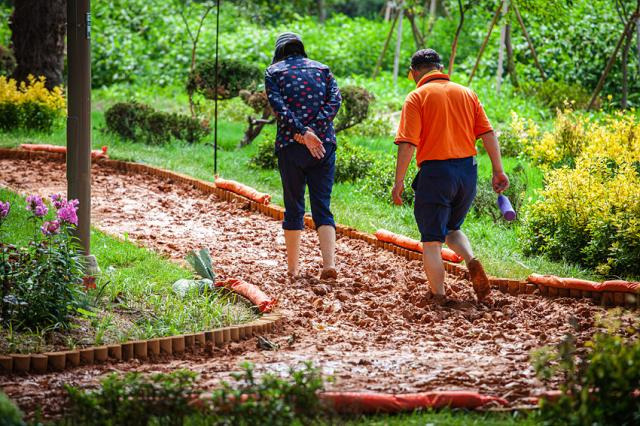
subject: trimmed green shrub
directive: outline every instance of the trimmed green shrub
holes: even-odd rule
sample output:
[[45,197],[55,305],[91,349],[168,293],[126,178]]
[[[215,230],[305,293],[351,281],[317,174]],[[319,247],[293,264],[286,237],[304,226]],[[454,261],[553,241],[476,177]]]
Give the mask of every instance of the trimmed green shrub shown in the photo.
[[[577,83],[569,83],[550,79],[543,82],[527,81],[521,84],[519,89],[524,95],[538,98],[546,106],[553,110],[566,108],[568,106],[575,109],[585,109],[588,107],[591,97],[589,90]],[[601,104],[598,98],[596,108]]]
[[373,154],[367,149],[354,144],[345,137],[341,137],[338,143],[336,155],[336,159],[335,182],[355,182],[366,177],[371,173],[375,158]]
[[278,166],[278,160],[275,151],[275,129],[267,129],[263,135],[263,140],[258,144],[256,153],[250,158],[250,166],[263,169],[276,169]]
[[0,46],[0,75],[7,77],[11,76],[13,72],[17,65],[16,60],[11,50],[1,45]]
[[[640,380],[640,345],[638,323],[622,329],[621,322],[609,318],[605,332],[598,332],[585,346],[587,352],[586,356],[579,356],[584,352],[577,347],[576,337],[569,334],[556,347],[546,347],[536,351],[533,356],[535,369],[539,377],[546,381],[554,377],[561,377],[560,385],[561,395],[557,401],[540,400],[541,416],[548,424],[573,425],[630,425],[637,424],[640,417],[640,399],[636,394]],[[578,325],[574,318],[573,324],[577,332]]]
[[[513,223],[515,222],[507,222],[502,216],[497,204],[497,199],[498,195],[493,191],[491,178],[479,178],[477,185],[477,194],[472,206],[472,211],[478,216],[487,216],[492,218],[494,222]],[[510,182],[510,186],[504,193],[509,199],[513,207],[517,214],[518,222],[520,219],[520,210],[523,204],[528,185],[525,169],[522,165],[518,164],[509,175]]]
[[5,131],[3,132],[11,131],[20,127],[21,125],[21,105],[13,102],[6,101],[4,102],[0,102],[0,131]]
[[149,106],[133,101],[135,102],[123,102],[115,104],[105,111],[105,122],[108,130],[118,135],[124,139],[136,140],[139,136],[140,128],[140,123],[144,122],[145,118],[153,110]]
[[[378,199],[385,200],[391,203],[392,201],[391,192],[395,182],[396,159],[394,155],[384,155],[373,163],[370,167],[370,172],[363,181],[362,190]],[[403,202],[409,205],[413,205],[415,194],[411,186],[415,177],[418,172],[418,167],[413,160],[410,165],[404,180],[405,190],[403,194]]]
[[[262,80],[263,76],[263,70],[258,66],[248,62],[240,60],[226,59],[220,59],[218,66],[218,91],[217,95],[218,99],[229,99],[238,96],[243,89],[250,90],[255,89]],[[215,77],[215,60],[207,60],[197,64],[195,70],[189,75],[186,88],[189,94],[200,93],[207,99],[213,100],[216,96]]]
[[[346,182],[355,182],[364,178],[369,174],[374,163],[374,155],[368,150],[352,143],[346,138],[342,137],[338,143],[336,152],[335,183]],[[275,135],[270,134],[259,144],[255,155],[251,158],[250,163],[253,167],[265,169],[274,169],[278,167],[278,162],[274,147]]]
[[360,123],[344,131],[341,135],[344,137],[345,135],[365,137],[393,137],[393,125],[389,117],[385,116],[378,116],[376,117],[369,117]]
[[107,130],[125,139],[132,140],[141,140],[149,144],[163,144],[169,142],[173,139],[192,143],[198,142],[211,132],[208,124],[185,115],[174,113],[168,113],[157,111],[146,105],[135,102],[116,103],[105,112],[105,120]]
[[342,104],[335,121],[335,128],[336,132],[340,132],[356,125],[366,120],[369,112],[369,108],[371,104],[375,99],[374,95],[369,92],[364,88],[355,86],[345,86],[340,89],[342,97]]

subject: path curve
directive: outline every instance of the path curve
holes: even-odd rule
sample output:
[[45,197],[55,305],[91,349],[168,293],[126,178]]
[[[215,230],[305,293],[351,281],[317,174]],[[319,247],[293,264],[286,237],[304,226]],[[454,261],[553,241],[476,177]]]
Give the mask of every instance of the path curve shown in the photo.
[[[513,404],[521,404],[544,389],[535,377],[529,358],[531,349],[559,341],[570,328],[567,320],[573,316],[580,323],[579,342],[592,335],[595,317],[605,311],[585,299],[547,299],[532,295],[513,296],[494,291],[486,304],[476,304],[470,282],[447,276],[447,287],[458,304],[453,309],[435,306],[430,300],[420,262],[412,261],[356,240],[338,236],[337,251],[339,279],[334,282],[320,282],[317,278],[321,261],[316,233],[305,229],[302,238],[302,260],[305,276],[293,282],[286,278],[286,257],[283,234],[279,222],[249,210],[247,204],[221,201],[214,196],[170,180],[144,174],[125,173],[98,164],[93,166],[93,225],[113,235],[128,234],[129,238],[174,260],[182,260],[189,250],[205,247],[210,250],[217,271],[224,277],[238,277],[261,286],[266,292],[279,298],[280,308],[288,317],[283,334],[272,339],[283,348],[278,351],[257,350],[255,339],[232,344],[209,355],[191,355],[144,365],[136,360],[110,365],[83,367],[64,372],[33,376],[0,376],[0,387],[27,412],[42,404],[46,416],[60,414],[64,395],[63,382],[85,387],[95,385],[101,376],[112,371],[166,372],[179,368],[188,368],[200,373],[199,385],[206,389],[213,387],[246,360],[255,363],[258,371],[286,371],[288,365],[309,359],[337,380],[330,388],[348,391],[406,392],[440,390],[473,390],[505,398]],[[37,160],[0,160],[0,185],[22,193],[37,193],[43,196],[66,191],[65,163]]]

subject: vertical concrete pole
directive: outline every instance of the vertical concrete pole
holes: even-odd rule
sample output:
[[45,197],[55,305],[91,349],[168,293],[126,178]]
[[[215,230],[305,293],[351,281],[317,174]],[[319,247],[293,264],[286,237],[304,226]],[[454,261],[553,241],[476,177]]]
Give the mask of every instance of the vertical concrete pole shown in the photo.
[[91,73],[90,47],[91,27],[90,0],[67,0],[67,9],[68,101],[67,136],[67,194],[69,199],[75,199],[79,201],[78,217],[79,221],[76,233],[87,261],[87,275],[91,275],[97,271],[97,265],[94,257],[90,255],[91,167]]

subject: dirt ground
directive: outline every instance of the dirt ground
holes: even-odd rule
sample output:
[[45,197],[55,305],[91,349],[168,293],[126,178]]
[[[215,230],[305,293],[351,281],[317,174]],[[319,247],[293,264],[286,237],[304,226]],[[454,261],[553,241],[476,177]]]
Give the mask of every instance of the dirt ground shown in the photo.
[[[528,355],[532,349],[559,341],[570,328],[568,320],[573,317],[580,323],[579,340],[583,341],[593,334],[595,317],[605,311],[586,300],[566,299],[547,299],[534,295],[514,297],[494,291],[486,303],[476,304],[470,283],[450,276],[447,280],[448,292],[457,303],[452,307],[440,307],[431,302],[421,264],[373,247],[361,241],[338,237],[337,251],[339,280],[321,283],[317,278],[321,261],[316,233],[310,230],[303,231],[302,254],[305,277],[292,281],[286,277],[286,260],[283,233],[279,222],[248,210],[247,205],[219,201],[216,197],[177,183],[146,175],[124,174],[108,168],[93,166],[93,225],[113,235],[125,235],[138,243],[180,261],[189,250],[204,246],[210,250],[218,273],[225,277],[238,277],[258,285],[268,293],[278,297],[280,309],[289,316],[282,334],[269,337],[282,347],[277,352],[257,349],[255,339],[228,346],[211,354],[193,354],[148,364],[133,361],[110,365],[85,367],[65,372],[40,375],[0,377],[0,387],[27,412],[42,404],[46,415],[60,414],[64,398],[63,382],[83,386],[94,386],[101,376],[112,371],[132,371],[157,372],[185,368],[199,372],[201,387],[210,389],[243,361],[255,362],[258,370],[287,371],[287,366],[309,359],[337,380],[330,387],[337,390],[403,392],[442,390],[473,390],[505,398],[513,405],[523,404],[544,389],[535,377]],[[0,160],[0,185],[24,193],[37,193],[43,196],[66,190],[64,164],[36,161]]]

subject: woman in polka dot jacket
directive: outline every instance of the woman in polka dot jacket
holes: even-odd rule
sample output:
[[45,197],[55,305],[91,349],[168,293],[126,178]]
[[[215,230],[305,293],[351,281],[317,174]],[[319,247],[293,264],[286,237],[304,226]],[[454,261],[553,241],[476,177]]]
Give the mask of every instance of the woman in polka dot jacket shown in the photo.
[[336,139],[333,121],[341,105],[340,91],[328,66],[308,59],[301,38],[293,33],[285,33],[278,36],[272,65],[265,72],[265,88],[271,106],[277,119],[277,133],[275,145],[284,194],[285,214],[283,225],[287,250],[288,272],[293,278],[299,274],[299,258],[301,231],[304,227],[305,199],[305,188],[308,184],[312,216],[318,233],[323,261],[321,279],[337,279],[335,264],[335,223],[330,208],[330,201],[335,171]]

